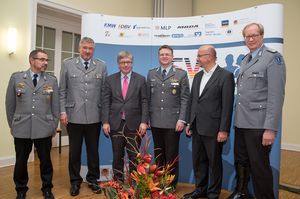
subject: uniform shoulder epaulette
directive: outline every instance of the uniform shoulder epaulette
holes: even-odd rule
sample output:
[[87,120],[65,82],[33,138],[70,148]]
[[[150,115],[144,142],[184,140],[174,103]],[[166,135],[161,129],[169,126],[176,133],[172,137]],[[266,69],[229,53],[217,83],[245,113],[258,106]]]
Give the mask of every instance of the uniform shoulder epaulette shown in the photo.
[[269,52],[273,53],[277,53],[278,51],[274,49],[269,48],[265,49]]
[[105,61],[98,58],[95,58],[94,61],[98,61],[104,63],[102,64],[106,64]]
[[150,68],[149,71],[157,70],[159,68],[157,67],[153,67],[155,68]]
[[15,75],[20,74],[25,72],[23,71],[18,71],[13,73],[11,74],[13,75]]
[[57,77],[53,74],[55,73],[51,72],[46,71],[47,74],[51,77],[52,77],[56,79]]
[[73,59],[75,57],[67,57],[69,58],[65,58],[63,61],[63,62]]

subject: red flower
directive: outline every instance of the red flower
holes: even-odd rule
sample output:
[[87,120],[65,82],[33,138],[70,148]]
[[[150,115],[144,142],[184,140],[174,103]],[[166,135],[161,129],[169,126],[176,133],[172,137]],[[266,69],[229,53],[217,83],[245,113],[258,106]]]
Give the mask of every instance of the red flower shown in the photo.
[[143,156],[143,160],[147,163],[150,163],[152,158],[152,156],[153,155],[147,154]]
[[139,175],[145,175],[146,173],[146,171],[143,165],[144,164],[140,164],[138,165],[137,166],[137,171]]

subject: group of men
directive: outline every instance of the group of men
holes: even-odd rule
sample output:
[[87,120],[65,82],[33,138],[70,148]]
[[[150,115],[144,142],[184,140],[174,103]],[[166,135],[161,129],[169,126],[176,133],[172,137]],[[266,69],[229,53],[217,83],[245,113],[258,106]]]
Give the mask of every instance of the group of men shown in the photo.
[[[42,50],[33,50],[29,56],[30,70],[12,74],[8,87],[6,98],[6,107],[8,122],[15,142],[16,160],[14,172],[14,180],[18,199],[25,198],[28,187],[27,162],[33,143],[40,160],[40,168],[43,196],[47,199],[55,198],[51,190],[53,170],[50,156],[51,140],[60,119],[61,124],[66,125],[69,138],[69,157],[70,195],[75,196],[79,194],[81,184],[83,180],[80,175],[81,157],[81,147],[84,139],[86,146],[88,171],[86,177],[89,186],[94,193],[102,193],[97,181],[99,177],[99,158],[98,149],[101,126],[105,135],[111,138],[113,153],[113,171],[114,179],[124,182],[124,158],[126,150],[129,160],[129,172],[135,169],[135,158],[148,127],[151,127],[154,146],[155,160],[159,167],[174,162],[172,173],[176,176],[171,185],[171,191],[175,191],[178,180],[178,161],[173,161],[178,158],[180,134],[185,130],[187,136],[192,137],[192,156],[195,179],[195,191],[183,195],[184,199],[206,197],[210,199],[217,199],[221,191],[222,175],[222,147],[229,136],[233,108],[235,84],[233,74],[225,70],[216,63],[217,55],[215,48],[211,45],[203,45],[198,49],[197,60],[203,70],[196,74],[190,92],[187,72],[173,65],[173,49],[167,45],[160,46],[158,53],[160,66],[149,70],[147,78],[133,71],[133,56],[130,52],[122,51],[117,56],[119,71],[107,77],[106,66],[104,62],[93,58],[95,43],[91,38],[83,37],[79,44],[80,57],[66,59],[62,64],[59,88],[55,77],[46,73],[48,54]],[[269,154],[277,132],[283,104],[285,81],[285,66],[282,56],[278,52],[266,47],[263,43],[264,30],[262,24],[250,23],[243,30],[244,41],[250,51],[243,59],[237,83],[236,107],[234,124],[235,128],[235,140],[234,150],[237,182],[235,191],[231,194],[230,199],[248,198],[247,182],[252,174],[255,196],[259,199],[274,199],[272,171],[269,160]]]

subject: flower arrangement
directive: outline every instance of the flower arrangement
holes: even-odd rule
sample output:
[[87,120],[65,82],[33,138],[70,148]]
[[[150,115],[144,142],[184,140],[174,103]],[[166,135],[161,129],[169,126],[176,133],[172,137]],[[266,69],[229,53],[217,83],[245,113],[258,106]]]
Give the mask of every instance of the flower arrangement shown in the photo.
[[140,151],[137,152],[136,161],[136,170],[130,173],[126,167],[126,178],[124,182],[114,180],[110,180],[106,182],[100,183],[100,187],[104,190],[106,197],[110,199],[172,199],[176,199],[176,195],[172,192],[174,191],[171,186],[171,182],[173,181],[175,176],[171,174],[174,164],[177,160],[177,159],[170,163],[165,166],[160,167],[153,163],[153,159],[152,155],[148,151],[150,142],[148,137],[146,137]]

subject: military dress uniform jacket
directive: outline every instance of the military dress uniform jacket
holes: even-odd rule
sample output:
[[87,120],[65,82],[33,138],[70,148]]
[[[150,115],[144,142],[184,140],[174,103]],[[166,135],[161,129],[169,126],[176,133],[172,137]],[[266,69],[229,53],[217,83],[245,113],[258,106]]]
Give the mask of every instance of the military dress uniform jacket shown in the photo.
[[92,59],[87,70],[84,67],[79,57],[71,58],[64,61],[62,66],[59,86],[60,102],[60,112],[66,112],[70,123],[82,124],[86,124],[99,123],[101,120],[101,97],[103,89],[105,78],[107,76],[106,65],[103,61]]
[[150,118],[150,123],[151,127],[175,129],[176,123],[179,120],[186,122],[186,118],[188,102],[190,94],[188,77],[186,71],[176,68],[173,65],[164,79],[163,79],[161,74],[160,67],[149,70],[147,80],[147,87],[149,108]]
[[257,55],[248,64],[249,54],[245,56],[245,57],[241,63],[240,72],[237,83],[236,109],[235,114],[235,126],[239,128],[260,129],[269,129],[277,132],[280,122],[285,91],[286,73],[285,64],[281,54],[264,46],[262,46]]
[[6,96],[6,111],[8,123],[12,134],[16,138],[22,138],[35,139],[48,137],[53,135],[58,124],[59,110],[59,99],[57,79],[53,76],[46,73],[42,72],[35,88],[30,74],[30,70],[27,71],[14,73],[11,77],[8,86]]

